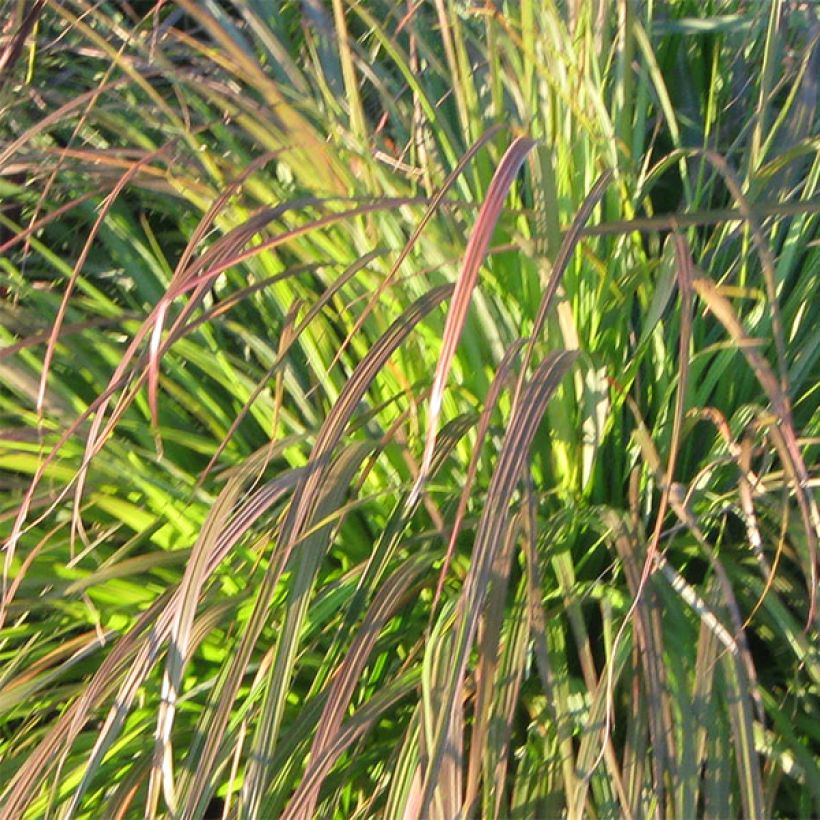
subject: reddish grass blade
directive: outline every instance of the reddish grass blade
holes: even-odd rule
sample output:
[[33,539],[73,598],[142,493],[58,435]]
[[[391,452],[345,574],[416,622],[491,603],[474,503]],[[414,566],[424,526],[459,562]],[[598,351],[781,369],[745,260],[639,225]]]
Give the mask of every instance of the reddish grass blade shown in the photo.
[[[261,814],[261,802],[271,778],[270,767],[260,762],[272,759],[279,736],[287,696],[292,684],[300,638],[303,634],[317,574],[335,533],[343,522],[347,508],[344,503],[353,478],[372,448],[371,442],[356,442],[346,447],[324,473],[322,484],[317,489],[317,498],[296,551],[287,564],[289,579],[284,617],[266,679],[265,693],[248,753],[249,761],[245,769],[243,781],[243,803],[252,808],[252,814]],[[191,763],[196,767],[197,761],[192,759]]]
[[379,284],[362,313],[351,328],[331,363],[330,370],[334,367],[352,339],[357,335],[367,318],[386,290],[394,280],[401,266],[412,250],[425,228],[443,202],[445,197],[469,163],[482,146],[488,143],[501,129],[501,124],[488,129],[467,151],[436,193],[432,197],[422,218],[405,244],[384,280]]
[[[328,467],[328,459],[337,445],[352,415],[371,383],[390,356],[408,336],[420,321],[452,292],[451,286],[443,286],[430,291],[414,303],[373,346],[354,371],[318,434],[307,467],[294,492],[294,499],[285,518],[269,568],[260,584],[254,607],[233,664],[226,678],[211,726],[212,733],[199,761],[190,793],[195,794],[204,790],[216,762],[220,739],[224,733],[235,697],[244,675],[251,653],[267,619],[269,605],[280,577],[304,531],[318,498],[318,494]],[[255,801],[260,799],[263,788],[251,795]]]
[[[320,756],[315,761],[311,760],[311,766],[317,772],[328,773],[337,759],[360,737],[371,727],[376,720],[399,701],[409,695],[418,685],[418,678],[415,671],[408,671],[386,688],[378,692],[362,706],[348,719],[334,735]],[[288,805],[287,812],[281,817],[314,817],[316,814],[306,815],[302,810],[299,815],[292,814],[293,802]],[[304,800],[300,798],[299,810],[304,804]],[[291,799],[295,800],[299,792]]]
[[[491,751],[490,738],[492,721],[494,714],[494,699],[499,683],[496,679],[500,657],[501,632],[503,624],[514,546],[520,530],[520,516],[511,522],[503,539],[503,544],[496,557],[492,571],[493,578],[499,579],[490,586],[478,644],[478,663],[475,674],[476,686],[473,726],[471,737],[463,809],[465,816],[477,816],[479,812],[479,782],[484,765]],[[495,780],[496,798],[500,800],[504,792],[503,783]],[[459,802],[462,795],[458,792]]]
[[[169,291],[206,266],[222,252],[229,254],[226,247],[234,241],[238,231],[245,238],[240,245],[244,245],[253,234],[248,235],[248,224],[241,226],[222,238],[200,258],[198,265],[189,267],[190,259],[225,205],[241,186],[246,179],[277,156],[277,152],[267,152],[254,160],[232,181],[214,201],[200,220],[180,257],[169,285]],[[159,377],[159,351],[165,314],[170,304],[163,302],[157,314],[149,348],[148,371],[148,400],[152,423],[158,432],[157,390]],[[205,292],[205,286],[194,296],[181,317],[178,318],[177,326],[190,314]],[[253,217],[248,223],[253,223]]]
[[[687,379],[689,368],[689,348],[691,337],[693,264],[686,240],[677,231],[673,236],[676,251],[678,285],[681,298],[681,321],[678,358],[679,372],[670,449],[665,470],[659,469],[661,495],[653,533],[647,551],[639,580],[632,590],[633,600],[615,638],[615,648],[619,645],[629,622],[637,612],[638,643],[649,653],[649,657],[657,660],[659,636],[654,631],[650,640],[648,613],[653,612],[641,601],[649,578],[656,565],[657,549],[670,501],[670,490],[673,482],[685,409]],[[671,737],[671,732],[667,731],[671,718],[664,713],[664,726],[657,722],[662,713],[657,708],[650,711],[650,727],[654,740],[653,748],[656,762],[656,775],[654,779],[659,805],[665,804],[664,779],[660,774],[668,768],[668,760],[672,759],[666,748],[665,737]],[[663,664],[655,662],[646,668],[649,690],[659,707],[664,687],[656,673],[663,673]],[[609,734],[613,711],[614,683],[611,679],[614,667],[610,665],[607,673],[610,698],[606,716],[605,737]],[[623,562],[627,560],[625,550],[618,548]],[[653,652],[646,649],[651,639]],[[644,622],[640,621],[641,612],[645,612]],[[622,545],[627,542],[616,540],[616,544]],[[629,561],[634,557],[629,552]]]
[[88,201],[98,195],[99,191],[92,191],[79,196],[49,212],[25,228],[22,228],[6,241],[0,245],[0,255],[4,254],[10,249],[19,243],[24,241],[47,225],[57,220],[74,208]]
[[[187,280],[166,294],[135,334],[112,376],[106,389],[65,431],[40,464],[21,502],[10,534],[5,545],[6,554],[5,565],[9,566],[25,523],[34,494],[48,467],[57,457],[61,448],[80,428],[87,419],[94,417],[89,429],[84,457],[74,480],[76,517],[87,471],[92,459],[131,401],[146,377],[145,372],[137,376],[131,394],[121,399],[110,421],[102,431],[107,409],[115,392],[130,382],[138,368],[134,367],[129,375],[129,370],[140,346],[152,330],[157,319],[167,308],[167,304],[178,296],[211,282],[223,272],[240,263],[316,229],[360,215],[405,204],[409,201],[405,198],[387,198],[324,216],[282,233],[215,265],[204,273]],[[70,484],[48,508],[52,511],[69,490]],[[177,337],[172,333],[164,343],[163,350]],[[0,608],[0,625],[4,617],[4,609]]]
[[[168,636],[182,598],[178,589],[172,593],[161,596],[138,620],[132,629],[113,648],[89,683],[82,697],[71,705],[34,750],[12,780],[0,813],[0,820],[19,816],[56,763],[58,754],[71,746],[94,709],[99,707],[124,674],[128,675],[105,722],[89,768],[100,758],[113,740],[137,692]],[[304,470],[295,470],[283,474],[260,488],[240,509],[218,539],[207,565],[207,576],[211,575],[237,542],[257,520],[298,483]],[[74,798],[77,803],[86,784],[81,783]]]
[[133,164],[119,180],[101,204],[98,215],[91,229],[73,269],[65,290],[52,328],[43,362],[40,384],[36,402],[36,411],[41,414],[51,360],[74,287],[87,258],[97,234],[115,201],[128,183],[139,171],[145,165],[164,154],[172,147],[173,143],[167,144],[148,154]]
[[574,795],[577,790],[575,755],[572,738],[573,729],[566,717],[569,711],[565,704],[560,708],[561,701],[567,699],[559,692],[549,655],[547,640],[547,620],[542,600],[543,586],[536,543],[537,533],[536,504],[532,488],[528,486],[526,508],[527,514],[524,520],[522,540],[527,572],[527,595],[530,613],[531,634],[536,667],[547,702],[550,715],[554,722],[561,760],[561,768],[564,786],[567,795]]
[[504,155],[494,175],[467,246],[461,272],[458,278],[443,334],[442,348],[436,370],[429,406],[428,429],[420,471],[410,496],[411,500],[419,494],[428,474],[433,454],[444,389],[454,354],[462,332],[473,290],[476,283],[479,269],[484,259],[506,196],[522,163],[536,142],[530,138],[520,137],[513,142]]
[[[8,160],[21,148],[26,145],[31,144],[34,137],[60,121],[64,117],[73,111],[96,97],[103,92],[112,91],[127,83],[129,78],[124,76],[79,95],[42,118],[24,132],[16,139],[9,143],[0,154],[0,170],[4,167]],[[146,72],[145,77],[154,76],[160,72],[154,71]]]
[[480,520],[472,562],[458,606],[452,655],[449,663],[451,674],[438,713],[430,716],[435,727],[433,743],[425,766],[421,816],[427,816],[432,806],[433,796],[439,783],[438,773],[444,755],[446,740],[449,736],[453,710],[463,690],[469,651],[474,641],[479,615],[482,610],[494,561],[500,547],[502,534],[507,523],[507,509],[509,500],[523,470],[530,446],[550,397],[576,358],[577,353],[563,351],[552,354],[541,363],[526,387],[510,421],[488,491],[483,514]]
[[524,340],[518,340],[505,354],[495,374],[483,406],[476,433],[476,439],[452,527],[444,562],[441,569],[431,610],[431,620],[437,608],[455,548],[456,543],[478,469],[484,441],[488,431],[491,418],[501,392],[509,376],[514,360],[524,343]]
[[11,38],[0,56],[0,86],[4,83],[23,50],[27,38],[33,29],[45,5],[46,0],[35,0],[22,20],[17,31]]
[[[604,520],[613,532],[613,540],[622,564],[633,599],[629,616],[625,621],[633,620],[639,662],[643,668],[646,687],[648,724],[652,741],[653,781],[658,808],[662,814],[674,805],[674,794],[669,794],[667,789],[676,785],[671,778],[674,772],[673,724],[663,654],[662,626],[660,619],[660,605],[655,588],[648,584],[649,574],[646,569],[652,559],[641,555],[640,540],[617,514],[610,510],[604,510]],[[648,552],[656,545],[651,540]],[[620,637],[616,642],[616,649],[620,642]]]
[[421,560],[406,562],[380,586],[371,606],[337,670],[331,684],[310,752],[310,761],[302,781],[290,801],[282,820],[309,820],[313,817],[322,782],[333,766],[336,757],[328,754],[338,736],[357,683],[361,674],[385,624],[406,600],[410,589],[420,572],[428,567],[430,556],[423,556]]

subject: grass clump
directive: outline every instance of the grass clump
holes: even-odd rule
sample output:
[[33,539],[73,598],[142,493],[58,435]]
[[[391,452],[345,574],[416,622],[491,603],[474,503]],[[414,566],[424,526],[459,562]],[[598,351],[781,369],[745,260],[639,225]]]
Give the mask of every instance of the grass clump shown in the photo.
[[817,21],[810,3],[632,2],[407,3],[43,2],[14,5],[0,48],[0,460],[3,585],[0,606],[0,816],[359,817],[809,816],[820,811],[816,741],[817,431]]

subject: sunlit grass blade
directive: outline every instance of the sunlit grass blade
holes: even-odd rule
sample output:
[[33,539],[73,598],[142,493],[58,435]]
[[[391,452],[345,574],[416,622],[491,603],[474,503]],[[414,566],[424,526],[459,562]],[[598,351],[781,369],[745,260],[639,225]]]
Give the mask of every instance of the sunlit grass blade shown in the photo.
[[536,142],[520,136],[508,148],[497,169],[467,245],[461,270],[456,284],[450,309],[442,336],[442,347],[437,364],[429,406],[427,435],[420,470],[412,495],[420,491],[429,470],[434,447],[444,389],[458,342],[462,332],[473,290],[505,198],[521,165]]

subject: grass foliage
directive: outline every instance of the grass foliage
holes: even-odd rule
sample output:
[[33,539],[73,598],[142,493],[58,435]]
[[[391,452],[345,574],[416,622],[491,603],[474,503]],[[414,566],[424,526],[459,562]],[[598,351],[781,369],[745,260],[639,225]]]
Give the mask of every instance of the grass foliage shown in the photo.
[[4,541],[0,639],[0,817],[650,817],[820,815],[816,644],[818,376],[818,95],[820,21],[814,3],[725,0],[315,1],[198,0],[5,0],[0,49],[0,531]]

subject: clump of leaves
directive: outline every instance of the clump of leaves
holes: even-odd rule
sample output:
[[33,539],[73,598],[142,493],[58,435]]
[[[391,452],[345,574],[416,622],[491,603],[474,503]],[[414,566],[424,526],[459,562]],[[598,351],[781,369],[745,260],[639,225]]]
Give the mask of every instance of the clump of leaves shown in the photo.
[[344,817],[809,815],[820,811],[820,776],[811,747],[816,734],[817,506],[815,497],[817,330],[817,13],[806,4],[560,3],[205,2],[43,2],[16,3],[0,39],[0,416],[0,528],[4,541],[0,636],[0,816]]

